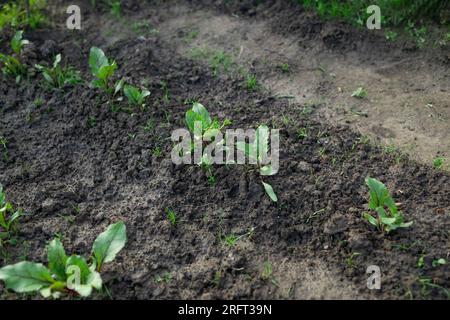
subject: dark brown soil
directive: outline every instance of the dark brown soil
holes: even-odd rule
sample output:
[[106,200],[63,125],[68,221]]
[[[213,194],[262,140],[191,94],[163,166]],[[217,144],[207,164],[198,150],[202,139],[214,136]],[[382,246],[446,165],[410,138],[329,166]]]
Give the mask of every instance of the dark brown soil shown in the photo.
[[[90,81],[87,59],[90,47],[99,46],[119,65],[117,78],[124,76],[129,82],[146,85],[152,93],[146,110],[131,110],[123,103],[109,104],[102,93],[82,85],[55,91],[43,86],[40,75],[33,75],[19,85],[2,76],[0,83],[0,136],[7,138],[9,159],[0,161],[0,179],[10,200],[29,214],[21,222],[17,245],[6,248],[0,262],[1,266],[24,259],[45,262],[45,244],[58,233],[69,252],[88,254],[95,236],[112,222],[122,220],[127,224],[128,243],[116,260],[105,269],[103,279],[110,294],[100,293],[94,298],[137,299],[307,299],[311,298],[394,299],[447,299],[450,285],[449,264],[435,267],[431,263],[440,257],[449,260],[450,198],[450,175],[368,144],[346,124],[336,124],[302,113],[305,107],[286,98],[278,98],[262,87],[256,92],[248,92],[242,76],[224,72],[214,75],[207,64],[179,54],[172,44],[157,33],[136,34],[129,26],[145,13],[156,27],[167,18],[166,4],[125,1],[123,21],[115,21],[106,10],[94,11],[82,0],[83,31],[71,32],[64,28],[64,15],[55,14],[55,26],[24,34],[32,43],[26,51],[27,64],[50,62],[54,53],[61,52],[68,63],[81,70],[84,79]],[[209,183],[203,170],[196,166],[175,166],[170,159],[172,130],[184,127],[184,114],[193,99],[198,99],[215,117],[231,119],[233,128],[253,128],[262,123],[281,129],[280,172],[268,179],[279,197],[277,205],[265,195],[257,175],[248,166],[218,166],[214,168],[215,184]],[[408,220],[414,220],[413,227],[382,235],[361,217],[367,208],[368,191],[363,181],[369,175],[386,183]],[[381,267],[382,290],[368,290],[366,269],[370,264]],[[314,39],[314,24],[302,25],[274,27],[276,32],[306,32]],[[165,215],[166,207],[175,210],[179,221],[176,227],[171,226]],[[271,9],[282,17],[292,8],[282,1]],[[253,232],[240,238],[234,247],[227,246],[222,237],[228,235],[244,235]],[[250,19],[263,19],[250,6],[241,8]],[[5,52],[10,34],[6,31],[1,34],[0,52]],[[308,127],[308,137],[299,139],[297,129]],[[168,82],[169,99],[165,99],[161,81]],[[341,41],[329,38],[329,46],[343,47]],[[3,291],[2,298],[15,299],[15,294]],[[274,271],[268,277],[264,269],[269,263]],[[50,9],[56,12],[62,4],[56,1]],[[418,268],[418,259],[424,256],[424,267]],[[215,9],[226,11],[219,0]],[[423,285],[425,278],[431,279],[432,286]],[[351,35],[345,43],[355,43]]]

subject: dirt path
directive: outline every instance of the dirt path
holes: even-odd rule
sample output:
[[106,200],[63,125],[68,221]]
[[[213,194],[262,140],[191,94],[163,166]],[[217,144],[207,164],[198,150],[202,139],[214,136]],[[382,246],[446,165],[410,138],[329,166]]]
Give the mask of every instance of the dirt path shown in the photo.
[[[291,35],[281,35],[273,30],[275,26],[303,19],[305,25],[312,22],[305,18],[305,13],[293,14],[280,22],[286,13],[277,13],[276,9],[270,8],[265,11],[264,19],[252,19],[210,10],[195,9],[182,5],[167,7],[166,19],[157,26],[163,38],[175,45],[180,54],[191,58],[195,50],[225,52],[235,62],[256,73],[259,81],[276,95],[292,95],[296,103],[315,106],[319,117],[325,117],[330,123],[345,124],[392,150],[397,148],[429,166],[437,156],[450,158],[450,78],[449,65],[400,50],[377,45],[380,39],[371,44],[369,39],[361,45],[369,48],[352,48],[351,44],[341,43],[339,37],[343,31],[334,25],[322,26],[319,33],[300,38],[296,31]],[[350,96],[357,87],[365,87],[368,92],[367,98],[360,100]],[[280,72],[284,63],[289,65],[288,72]],[[367,56],[366,50],[373,50],[372,56]],[[448,160],[445,167],[450,168]]]

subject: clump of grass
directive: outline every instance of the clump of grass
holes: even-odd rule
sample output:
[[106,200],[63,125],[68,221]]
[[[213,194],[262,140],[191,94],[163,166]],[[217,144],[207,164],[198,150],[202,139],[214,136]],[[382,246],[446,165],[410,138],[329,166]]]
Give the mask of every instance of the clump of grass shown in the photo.
[[247,89],[249,92],[253,92],[256,91],[258,84],[258,83],[257,79],[255,75],[248,75],[246,81],[246,85]]

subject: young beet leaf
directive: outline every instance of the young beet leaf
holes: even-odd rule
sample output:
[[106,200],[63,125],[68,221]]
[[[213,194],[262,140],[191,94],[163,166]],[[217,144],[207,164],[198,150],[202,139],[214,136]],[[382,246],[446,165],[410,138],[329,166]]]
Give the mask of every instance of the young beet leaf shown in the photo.
[[369,188],[370,197],[369,204],[369,208],[377,213],[377,218],[373,217],[370,213],[364,213],[364,217],[367,221],[381,230],[389,232],[398,228],[405,228],[410,226],[414,223],[412,221],[405,224],[402,212],[397,210],[398,209],[386,186],[381,182],[373,178],[366,178],[366,183]]
[[0,61],[3,66],[2,69],[3,74],[7,76],[15,77],[18,84],[22,76],[26,74],[26,69],[24,65],[19,61],[19,56],[24,45],[29,43],[29,40],[22,39],[23,31],[17,31],[10,43],[12,49],[14,53],[14,56],[10,55],[2,54],[0,52]]
[[145,98],[150,95],[150,91],[149,91],[145,89],[141,90],[138,88],[131,85],[125,85],[124,88],[124,93],[128,100],[130,104],[138,106],[143,106]]
[[103,264],[109,262],[113,261],[116,255],[124,246],[126,242],[126,232],[124,223],[120,222],[112,225],[107,228],[107,230],[100,234],[94,242],[93,247],[93,255],[96,261],[97,270],[100,271]]
[[16,212],[13,208],[12,204],[6,201],[6,196],[3,191],[3,187],[0,183],[0,247],[3,242],[7,242],[11,237],[11,236],[16,230],[19,218],[23,215],[22,211],[18,210]]
[[93,76],[96,77],[91,83],[94,87],[102,89],[109,94],[111,93],[111,90],[109,82],[114,73],[117,68],[115,61],[110,62],[104,53],[101,49],[93,46],[90,50],[89,61],[89,65]]
[[40,71],[41,71],[44,78],[47,83],[56,88],[61,88],[67,85],[73,85],[82,82],[78,71],[76,71],[72,68],[68,67],[63,68],[60,66],[61,58],[61,54],[58,54],[55,58],[53,65],[53,67],[47,67],[40,65],[36,64],[35,67]]
[[[261,176],[270,176],[275,174],[275,173],[271,165],[264,165],[266,157],[269,151],[269,128],[265,125],[261,125],[257,128],[254,141],[252,143],[238,142],[237,144],[237,148],[245,152],[246,156],[256,161],[259,172]],[[266,192],[273,202],[277,202],[278,199],[271,185],[261,180],[262,183]]]
[[5,281],[7,289],[11,289],[18,293],[38,291],[45,287],[50,287],[56,283],[48,269],[40,263],[36,263],[24,261],[13,265],[6,266],[0,269],[0,280]]
[[11,47],[13,51],[16,55],[20,55],[21,52],[24,45],[29,44],[29,41],[25,39],[23,39],[23,31],[17,31],[11,41]]
[[93,289],[100,290],[102,286],[102,280],[99,272],[100,268],[97,267],[113,260],[118,252],[123,248],[126,240],[126,231],[125,226],[121,221],[108,227],[95,241],[93,247],[93,255],[87,261],[84,257],[77,255],[67,256],[63,246],[59,239],[52,240],[47,247],[48,257],[48,267],[41,264],[26,261],[11,265],[6,266],[0,269],[0,280],[4,281],[7,288],[19,293],[39,291],[44,298],[52,297],[56,298],[60,297],[62,293],[75,293],[85,298],[91,294]]

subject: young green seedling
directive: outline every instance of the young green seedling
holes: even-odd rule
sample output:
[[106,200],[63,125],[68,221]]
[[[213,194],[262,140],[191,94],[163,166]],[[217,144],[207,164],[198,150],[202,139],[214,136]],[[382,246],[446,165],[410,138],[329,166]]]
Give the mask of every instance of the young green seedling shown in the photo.
[[351,96],[354,97],[362,99],[366,97],[367,95],[368,94],[366,89],[362,87],[357,88],[354,92],[353,92]]
[[119,222],[109,226],[106,230],[98,236],[94,242],[90,258],[86,260],[83,256],[75,255],[67,256],[65,250],[61,241],[57,238],[51,241],[47,247],[48,265],[47,267],[40,263],[36,263],[27,261],[23,261],[12,265],[8,265],[0,269],[0,280],[4,281],[7,289],[10,289],[18,293],[33,292],[39,292],[45,298],[51,297],[56,298],[60,297],[64,293],[76,294],[83,297],[87,297],[91,294],[93,289],[100,290],[102,286],[102,279],[100,274],[103,264],[113,261],[117,254],[124,246],[126,242],[126,228],[124,222]]
[[[186,112],[185,119],[187,127],[194,135],[194,139],[201,139],[205,137],[209,139],[216,136],[217,133],[227,126],[231,124],[231,120],[225,119],[221,125],[217,118],[212,119],[206,108],[201,104],[197,102],[194,102],[192,108]],[[213,185],[215,184],[216,180],[215,176],[214,176],[210,159],[206,155],[202,155],[199,164],[205,172],[209,183]],[[191,152],[194,152],[195,142],[192,142],[191,148]],[[223,144],[223,139],[220,141],[213,141],[217,144]],[[202,144],[202,152],[204,147]]]
[[131,85],[124,85],[124,90],[123,88],[124,93],[127,98],[129,103],[132,105],[143,107],[145,98],[150,95],[150,91],[146,90],[145,88],[141,90],[138,88]]
[[15,55],[8,55],[0,53],[0,62],[3,64],[2,71],[5,76],[10,76],[16,78],[16,82],[19,82],[22,76],[26,74],[26,69],[24,65],[19,61],[19,56],[22,50],[23,46],[29,43],[29,41],[23,38],[23,31],[17,31],[12,39],[10,44],[11,48]]
[[79,72],[70,67],[66,67],[64,68],[60,66],[61,58],[61,54],[56,55],[56,56],[52,67],[47,67],[37,64],[34,66],[40,71],[41,71],[44,78],[47,83],[51,86],[57,88],[61,88],[67,85],[74,85],[81,82],[81,78]]
[[6,196],[3,190],[3,187],[0,183],[0,248],[3,242],[7,242],[11,237],[17,230],[17,225],[20,218],[24,213],[20,210],[14,210],[12,204],[6,201]]
[[13,51],[16,55],[20,55],[20,54],[22,50],[23,46],[29,44],[29,41],[25,39],[23,39],[23,31],[17,31],[13,37],[11,41],[11,47]]
[[[117,65],[115,61],[109,61],[105,54],[101,49],[93,46],[90,50],[89,61],[89,65],[93,76],[96,77],[91,83],[92,86],[103,90],[109,95],[113,94],[113,90],[110,84],[110,79],[114,74],[115,70],[117,69]],[[116,82],[115,86],[114,94],[118,92],[121,88],[123,84],[123,80],[119,80],[121,81]]]
[[373,217],[370,213],[364,213],[363,217],[371,224],[377,227],[381,231],[389,232],[398,228],[405,228],[412,225],[413,221],[405,223],[402,212],[398,210],[398,209],[386,186],[381,182],[373,178],[367,177],[366,179],[366,183],[369,188],[370,195],[369,208],[377,213],[377,218]]
[[271,185],[263,181],[262,176],[270,176],[275,174],[276,172],[273,170],[272,165],[265,165],[264,161],[269,151],[269,128],[265,125],[261,125],[257,128],[254,141],[252,143],[238,142],[236,145],[238,149],[244,151],[247,157],[256,160],[257,167],[261,177],[261,182],[267,194],[273,202],[277,202],[278,199]]
[[177,219],[176,213],[171,209],[166,208],[166,212],[167,218],[172,226],[176,226],[177,222],[178,222]]

